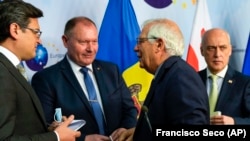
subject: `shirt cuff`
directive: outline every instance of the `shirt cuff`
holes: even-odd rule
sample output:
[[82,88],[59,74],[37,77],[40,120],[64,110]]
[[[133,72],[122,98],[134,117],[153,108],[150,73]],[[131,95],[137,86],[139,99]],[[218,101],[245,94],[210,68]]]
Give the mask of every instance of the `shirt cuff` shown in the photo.
[[54,133],[55,133],[57,137],[57,141],[60,141],[59,135],[55,130]]

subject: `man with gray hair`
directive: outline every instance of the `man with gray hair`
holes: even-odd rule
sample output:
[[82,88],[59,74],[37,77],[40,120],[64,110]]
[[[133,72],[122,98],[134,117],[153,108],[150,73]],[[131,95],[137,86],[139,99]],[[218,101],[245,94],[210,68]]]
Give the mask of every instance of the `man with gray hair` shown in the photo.
[[123,133],[119,140],[127,140],[142,141],[151,141],[153,140],[154,126],[161,125],[167,127],[167,125],[209,125],[209,108],[207,92],[205,87],[196,71],[181,58],[184,51],[184,41],[182,33],[176,23],[168,19],[156,19],[154,20],[150,20],[145,22],[141,33],[137,39],[137,45],[134,49],[139,59],[140,67],[145,69],[148,72],[154,75],[151,85],[143,106],[136,128],[130,130]]

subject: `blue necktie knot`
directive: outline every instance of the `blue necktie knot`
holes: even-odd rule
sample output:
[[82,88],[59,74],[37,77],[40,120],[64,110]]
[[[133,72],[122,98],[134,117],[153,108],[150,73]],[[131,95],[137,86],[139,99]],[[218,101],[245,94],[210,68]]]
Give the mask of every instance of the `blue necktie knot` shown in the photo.
[[85,75],[87,74],[89,69],[87,67],[83,67],[79,70]]

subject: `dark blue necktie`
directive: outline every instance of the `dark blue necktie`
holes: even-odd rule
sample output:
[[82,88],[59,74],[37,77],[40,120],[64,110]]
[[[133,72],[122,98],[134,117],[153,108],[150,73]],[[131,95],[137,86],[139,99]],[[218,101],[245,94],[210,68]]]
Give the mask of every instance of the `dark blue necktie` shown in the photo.
[[84,81],[88,92],[90,105],[91,105],[94,112],[95,118],[98,124],[99,128],[100,134],[105,135],[104,126],[104,119],[103,114],[101,108],[97,99],[96,92],[96,91],[93,84],[92,80],[89,74],[88,73],[88,68],[84,67],[82,67],[80,71],[84,74]]

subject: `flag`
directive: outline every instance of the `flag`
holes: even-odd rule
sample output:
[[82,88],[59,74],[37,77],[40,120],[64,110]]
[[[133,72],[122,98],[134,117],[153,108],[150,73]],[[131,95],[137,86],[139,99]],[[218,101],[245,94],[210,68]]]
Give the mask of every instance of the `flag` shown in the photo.
[[242,73],[243,73],[250,76],[250,35],[249,33],[248,43],[246,49],[244,61],[243,66]]
[[140,68],[138,64],[138,59],[135,52],[134,53],[134,48],[136,44],[136,38],[140,34],[140,30],[134,10],[130,0],[109,0],[108,6],[107,6],[103,20],[100,28],[99,35],[99,50],[97,54],[97,59],[100,59],[113,62],[117,64],[122,72],[127,85],[130,89],[132,98],[139,113],[141,108],[140,106],[143,102],[149,88],[150,83],[152,79],[152,75],[148,73],[143,69]]
[[204,32],[212,27],[210,19],[209,12],[207,7],[206,0],[198,0],[198,4],[197,6],[196,13],[193,26],[192,32],[191,39],[188,50],[187,54],[187,58],[186,61],[197,71],[198,71],[205,68],[206,66],[205,60],[204,59],[200,52],[200,48],[201,38]]

